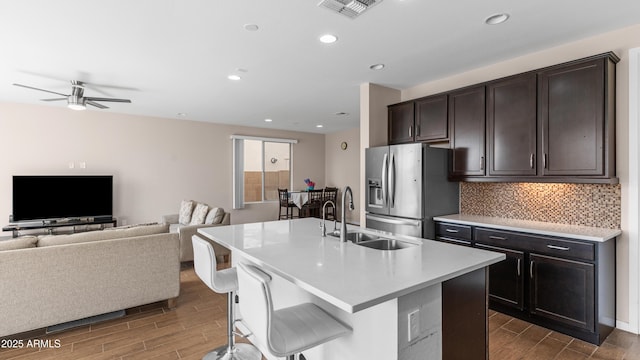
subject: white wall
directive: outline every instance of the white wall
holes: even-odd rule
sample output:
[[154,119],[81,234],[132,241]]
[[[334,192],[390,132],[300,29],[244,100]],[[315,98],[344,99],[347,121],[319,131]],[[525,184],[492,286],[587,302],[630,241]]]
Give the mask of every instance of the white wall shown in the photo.
[[[359,223],[360,219],[360,214],[363,213],[360,202],[362,184],[359,173],[360,159],[360,129],[357,128],[334,133],[327,134],[325,138],[325,157],[326,161],[325,170],[325,182],[326,186],[339,187],[338,202],[338,209],[340,209],[342,192],[345,186],[350,186],[354,197],[355,210],[346,212],[347,221],[353,223]],[[346,142],[348,145],[346,150],[341,149],[341,142]]]
[[[230,210],[232,206],[231,141],[229,137],[233,134],[298,139],[298,144],[293,145],[293,183],[302,189],[304,178],[325,179],[325,136],[318,134],[284,131],[118,114],[99,110],[78,112],[62,107],[0,103],[0,133],[4,135],[0,145],[2,164],[0,168],[0,223],[7,224],[11,210],[12,175],[23,174],[114,174],[114,214],[122,223],[160,221],[162,214],[177,213],[181,199],[193,199]],[[232,211],[232,223],[242,223],[277,219],[278,202],[261,204],[248,204],[245,209]],[[79,169],[79,162],[86,162],[86,169]],[[75,169],[68,169],[69,162],[75,163]]]
[[[402,91],[402,101],[413,99],[523,72],[610,51],[615,52],[621,59],[616,68],[616,155],[617,176],[620,180],[622,191],[622,225],[623,235],[617,239],[617,314],[618,326],[624,330],[639,332],[637,316],[639,312],[637,282],[639,270],[637,266],[630,266],[630,260],[637,265],[639,253],[629,250],[638,248],[638,236],[630,237],[630,227],[637,227],[638,217],[629,218],[630,208],[638,208],[637,199],[629,199],[630,188],[629,163],[630,156],[635,159],[639,154],[629,152],[629,123],[638,119],[629,119],[629,49],[640,46],[640,24],[627,28],[603,34],[534,53],[416,86]],[[638,141],[633,133],[631,141]]]

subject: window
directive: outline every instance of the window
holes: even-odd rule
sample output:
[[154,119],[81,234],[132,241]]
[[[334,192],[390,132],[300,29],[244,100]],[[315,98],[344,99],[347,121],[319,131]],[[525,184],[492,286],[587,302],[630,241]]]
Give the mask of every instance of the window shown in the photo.
[[278,201],[278,188],[291,188],[292,181],[291,168],[292,149],[291,145],[298,142],[295,140],[266,138],[232,135],[233,145],[233,162],[234,166],[233,173],[233,194],[234,198],[233,205],[234,210],[244,208],[245,203],[272,201]]

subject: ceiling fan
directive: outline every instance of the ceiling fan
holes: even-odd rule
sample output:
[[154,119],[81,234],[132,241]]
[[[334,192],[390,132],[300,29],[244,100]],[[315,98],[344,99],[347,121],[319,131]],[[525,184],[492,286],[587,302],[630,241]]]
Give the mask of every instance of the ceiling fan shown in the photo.
[[108,109],[108,107],[97,102],[112,102],[131,103],[131,100],[127,99],[108,98],[96,97],[84,97],[84,83],[76,80],[71,80],[71,88],[72,86],[71,94],[64,94],[52,91],[15,83],[13,85],[30,89],[42,91],[63,96],[62,98],[42,99],[42,101],[55,101],[66,100],[68,108],[75,110],[85,110],[87,104],[101,109]]

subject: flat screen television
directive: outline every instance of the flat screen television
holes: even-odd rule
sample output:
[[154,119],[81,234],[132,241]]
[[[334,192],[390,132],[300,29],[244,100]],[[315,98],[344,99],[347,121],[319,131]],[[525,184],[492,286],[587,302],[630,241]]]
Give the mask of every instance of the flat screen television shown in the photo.
[[113,217],[113,176],[93,176],[13,176],[13,191],[12,222],[85,218],[100,218]]

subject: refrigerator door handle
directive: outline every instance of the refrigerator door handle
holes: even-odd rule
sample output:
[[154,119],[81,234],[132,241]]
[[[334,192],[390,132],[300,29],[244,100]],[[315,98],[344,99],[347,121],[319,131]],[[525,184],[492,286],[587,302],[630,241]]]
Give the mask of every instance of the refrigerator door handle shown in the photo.
[[397,225],[406,225],[419,226],[421,221],[419,220],[408,219],[394,218],[379,216],[368,214],[366,215],[367,218],[378,222]]
[[389,208],[391,208],[395,207],[395,172],[395,156],[392,152],[391,154],[390,163],[388,171],[389,181],[388,180],[389,187],[388,191],[389,195]]
[[383,157],[382,172],[382,182],[381,186],[383,202],[383,206],[387,207],[387,185],[388,159],[388,155],[386,152]]

